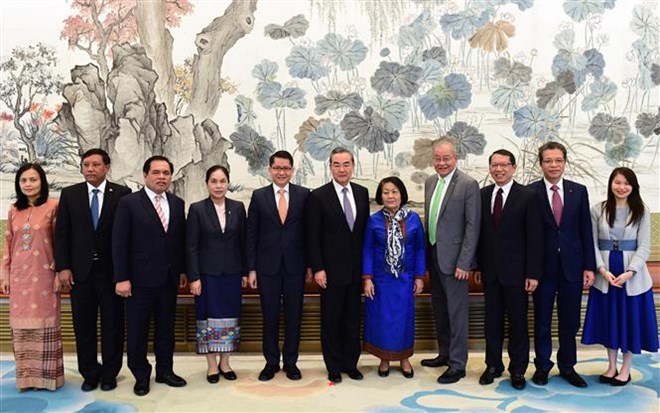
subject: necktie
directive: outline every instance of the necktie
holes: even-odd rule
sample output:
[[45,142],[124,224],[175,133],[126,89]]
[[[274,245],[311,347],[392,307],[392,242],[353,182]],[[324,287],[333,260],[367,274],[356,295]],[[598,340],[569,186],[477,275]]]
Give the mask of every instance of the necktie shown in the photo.
[[98,193],[101,191],[98,189],[94,189],[92,190],[93,194],[91,204],[91,212],[92,222],[94,230],[96,230],[98,226],[99,216],[99,204]]
[[346,220],[351,231],[353,230],[354,224],[354,217],[352,208],[348,196],[348,191],[347,187],[342,189],[343,195],[343,204]]
[[440,178],[437,183],[432,199],[429,220],[429,241],[431,245],[435,245],[436,241],[436,232],[441,198],[445,182],[445,178]]
[[161,205],[162,199],[162,195],[156,195],[155,209],[162,224],[165,231],[166,232],[167,232],[168,226],[167,219]]
[[551,190],[553,191],[552,200],[552,208],[555,221],[558,226],[560,225],[563,210],[563,206],[561,198],[559,194],[559,187],[555,185],[552,185]]
[[287,213],[287,205],[285,197],[285,191],[282,187],[278,191],[279,195],[278,202],[278,211],[280,219],[282,224],[284,224],[286,219]]
[[502,216],[503,206],[503,189],[500,187],[498,191],[497,191],[493,207],[493,220],[496,229],[499,224]]

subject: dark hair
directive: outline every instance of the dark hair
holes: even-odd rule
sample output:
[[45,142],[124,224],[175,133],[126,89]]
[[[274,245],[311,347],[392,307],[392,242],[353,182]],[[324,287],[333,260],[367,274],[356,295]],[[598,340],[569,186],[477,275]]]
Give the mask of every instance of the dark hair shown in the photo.
[[395,176],[391,176],[382,179],[379,184],[376,191],[376,201],[378,205],[383,205],[382,195],[383,187],[386,183],[391,183],[396,186],[399,191],[401,195],[401,206],[407,204],[408,200],[408,195],[407,190],[404,184],[401,179]]
[[170,168],[170,172],[172,175],[174,171],[174,167],[171,161],[166,157],[158,155],[156,155],[151,157],[146,160],[143,166],[143,172],[144,174],[148,174],[150,170],[151,163],[155,161],[164,161],[168,163]]
[[33,206],[38,206],[43,204],[47,201],[49,193],[49,188],[45,172],[39,164],[35,163],[25,163],[20,167],[16,173],[15,180],[16,201],[14,204],[18,210],[22,210],[26,209],[30,206],[28,198],[21,190],[20,185],[20,178],[23,173],[31,169],[36,170],[40,178],[40,183],[41,187],[39,196]]
[[491,154],[488,159],[488,163],[490,164],[492,157],[495,155],[507,156],[509,159],[512,165],[515,166],[516,164],[516,159],[513,153],[505,149],[498,149]]
[[344,153],[348,153],[351,157],[351,161],[354,165],[354,156],[352,152],[347,149],[343,147],[335,147],[331,152],[329,159],[329,163],[332,163],[332,159],[334,155]]
[[289,152],[284,150],[280,150],[272,154],[269,159],[269,166],[272,166],[275,160],[275,158],[279,158],[288,160],[289,161],[291,166],[293,167],[294,163],[293,157],[292,156]]
[[542,164],[543,158],[543,153],[548,150],[552,150],[559,149],[562,153],[565,161],[567,161],[567,152],[566,147],[562,144],[558,142],[554,141],[549,141],[544,144],[539,148],[538,153],[539,164]]
[[607,199],[603,202],[602,206],[605,217],[610,227],[613,227],[616,214],[616,199],[612,189],[612,183],[616,175],[622,175],[633,188],[627,199],[627,201],[630,211],[630,218],[627,225],[639,223],[641,220],[645,211],[645,207],[640,194],[640,188],[637,177],[631,169],[624,167],[619,167],[614,169],[610,175],[608,182],[607,195]]
[[209,168],[206,172],[205,182],[208,183],[212,174],[217,171],[220,170],[225,174],[228,182],[230,181],[229,172],[227,168],[221,165],[214,165]]
[[110,157],[107,152],[99,148],[92,148],[83,153],[81,157],[81,164],[87,158],[94,155],[100,155],[102,158],[104,164],[106,165],[110,165],[111,161]]

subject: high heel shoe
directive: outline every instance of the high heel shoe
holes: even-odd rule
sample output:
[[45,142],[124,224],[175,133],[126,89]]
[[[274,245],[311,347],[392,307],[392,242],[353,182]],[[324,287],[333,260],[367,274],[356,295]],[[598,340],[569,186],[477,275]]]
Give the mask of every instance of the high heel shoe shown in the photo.
[[378,368],[378,375],[381,377],[387,377],[389,375],[390,371],[389,367],[385,370],[380,370],[382,369]]
[[620,386],[624,386],[630,382],[631,380],[631,374],[629,373],[628,379],[625,381],[619,380],[614,377],[612,378],[610,384],[612,385],[610,386],[615,386],[619,387]]
[[225,372],[220,366],[219,364],[218,366],[219,374],[223,376],[224,379],[228,380],[232,380],[232,381],[237,379],[237,376],[234,371],[230,369],[230,370]]
[[414,377],[414,369],[413,371],[412,367],[410,371],[403,370],[402,368],[402,374],[405,378],[409,379]]
[[219,381],[219,373],[215,373],[217,374],[208,374],[207,377],[207,381],[212,384],[218,383]]

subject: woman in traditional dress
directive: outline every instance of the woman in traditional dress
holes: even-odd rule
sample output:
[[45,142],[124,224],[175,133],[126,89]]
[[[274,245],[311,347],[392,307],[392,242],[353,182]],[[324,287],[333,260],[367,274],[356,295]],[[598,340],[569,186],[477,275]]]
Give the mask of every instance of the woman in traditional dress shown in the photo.
[[20,167],[16,174],[15,180],[16,202],[10,207],[5,237],[4,252],[0,274],[0,288],[4,294],[9,294],[9,323],[11,328],[13,349],[16,362],[16,385],[19,390],[38,389],[55,390],[64,385],[63,357],[60,324],[60,282],[54,271],[53,239],[58,201],[48,198],[48,185],[44,171],[38,164],[26,163]]
[[[599,382],[619,386],[626,385],[631,379],[631,366],[634,354],[638,354],[643,350],[654,352],[658,351],[658,332],[651,278],[646,264],[650,251],[650,212],[641,199],[637,177],[630,168],[621,167],[613,170],[609,178],[607,194],[607,200],[594,206],[591,212],[595,244],[598,275],[590,291],[582,339],[583,344],[600,344],[606,347],[608,356],[608,368],[599,378]],[[619,370],[617,364],[617,358],[619,349],[624,357]]]
[[413,355],[415,327],[415,295],[422,292],[425,273],[425,240],[424,229],[419,215],[407,207],[408,197],[406,189],[402,181],[396,177],[387,177],[380,181],[376,194],[376,202],[384,207],[369,218],[364,238],[363,257],[363,289],[367,299],[365,304],[364,345],[365,350],[381,359],[378,369],[379,376],[384,377],[389,375],[390,361],[400,361],[402,373],[406,378],[412,378],[415,374],[408,358]]
[[196,336],[197,342],[197,354],[206,354],[207,364],[207,380],[211,383],[217,383],[221,374],[226,380],[236,380],[236,375],[229,365],[229,354],[237,350],[240,338],[241,293],[247,282],[245,242],[246,232],[246,215],[244,203],[226,198],[229,185],[229,172],[225,167],[217,165],[208,169],[206,173],[206,183],[210,197],[190,205],[187,222],[187,250],[188,276],[190,283],[191,293],[196,296],[195,303],[197,326]]

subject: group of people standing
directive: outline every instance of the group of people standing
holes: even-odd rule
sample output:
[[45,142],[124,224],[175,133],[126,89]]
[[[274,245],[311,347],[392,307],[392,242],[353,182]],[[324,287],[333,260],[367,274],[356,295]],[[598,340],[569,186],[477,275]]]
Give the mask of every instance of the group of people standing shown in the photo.
[[[213,165],[205,175],[209,198],[191,204],[186,218],[183,200],[169,193],[174,167],[166,157],[152,156],[143,165],[144,187],[136,192],[107,180],[111,159],[101,148],[83,153],[80,167],[86,181],[63,189],[59,202],[49,198],[46,174],[38,164],[23,164],[15,176],[16,201],[9,211],[0,287],[10,298],[10,322],[16,365],[16,386],[21,390],[40,388],[54,390],[64,384],[58,296],[62,285],[70,290],[79,371],[83,378],[82,391],[113,390],[122,364],[125,330],[128,366],[135,378],[134,393],[140,397],[149,393],[152,367],[147,358],[148,330],[154,317],[155,382],[181,388],[188,383],[173,371],[174,327],[178,288],[188,286],[195,299],[197,353],[206,355],[208,383],[237,379],[228,357],[240,344],[241,288],[258,288],[263,322],[263,354],[266,362],[257,379],[269,382],[281,368],[291,381],[303,378],[297,365],[305,283],[314,280],[321,289],[321,347],[329,381],[340,384],[343,373],[355,381],[364,377],[357,367],[362,348],[379,358],[378,376],[388,377],[392,360],[400,362],[402,376],[412,379],[415,324],[415,295],[421,293],[428,270],[438,344],[438,357],[421,360],[426,367],[448,366],[437,382],[455,383],[465,376],[468,353],[468,281],[472,273],[483,284],[486,310],[486,369],[478,381],[485,386],[503,374],[504,318],[509,321],[509,371],[513,388],[523,389],[530,351],[527,324],[528,292],[534,295],[535,384],[544,385],[553,366],[550,328],[556,299],[559,322],[558,366],[561,377],[579,388],[587,385],[575,370],[582,290],[592,285],[582,339],[585,344],[603,344],[608,350],[609,365],[599,381],[620,386],[630,381],[631,354],[659,349],[651,280],[646,264],[650,248],[650,216],[640,197],[638,180],[629,168],[616,168],[609,179],[607,200],[594,206],[590,214],[586,187],[563,179],[567,151],[561,144],[551,141],[539,149],[539,162],[545,178],[526,187],[515,182],[516,160],[512,153],[501,148],[488,157],[492,184],[480,190],[476,181],[456,168],[458,157],[453,139],[442,136],[433,146],[434,175],[425,182],[425,222],[409,207],[406,186],[395,176],[380,181],[374,198],[382,208],[371,216],[368,189],[351,181],[355,160],[349,150],[335,147],[329,158],[332,181],[312,191],[291,182],[295,166],[290,152],[278,151],[270,157],[268,170],[272,183],[253,192],[247,213],[243,203],[226,197],[230,188],[229,169]],[[360,343],[361,294],[365,295],[364,344]],[[101,320],[101,363],[97,354],[97,317]],[[285,341],[280,351],[279,318],[283,311]],[[623,365],[617,366],[617,351],[623,352]]]

